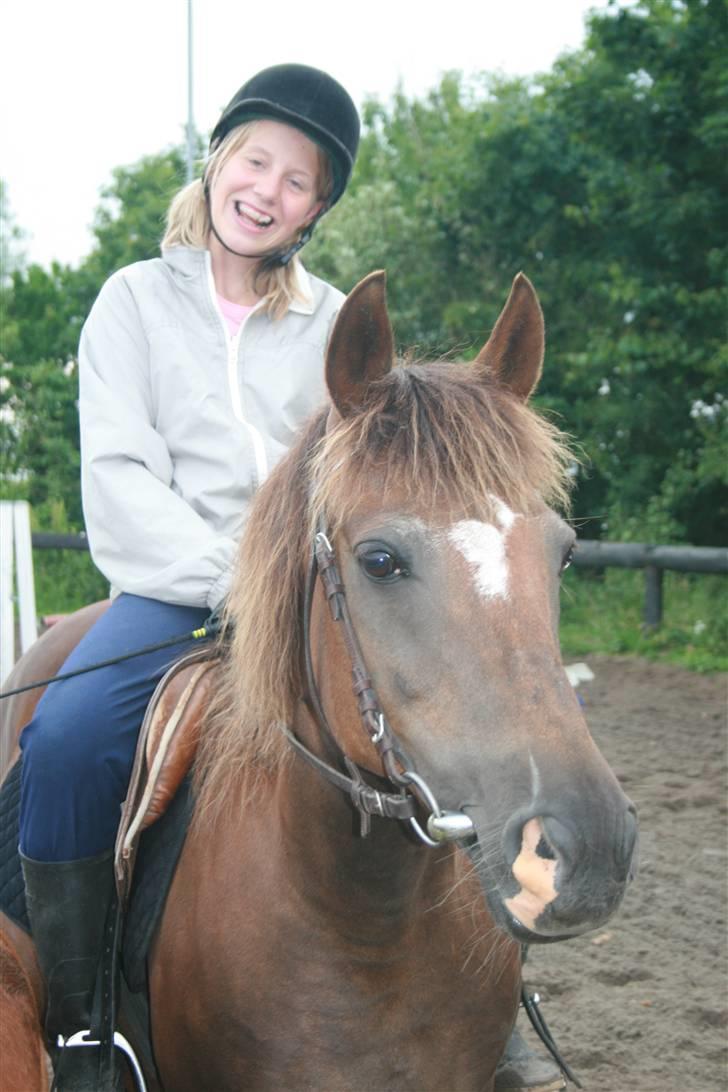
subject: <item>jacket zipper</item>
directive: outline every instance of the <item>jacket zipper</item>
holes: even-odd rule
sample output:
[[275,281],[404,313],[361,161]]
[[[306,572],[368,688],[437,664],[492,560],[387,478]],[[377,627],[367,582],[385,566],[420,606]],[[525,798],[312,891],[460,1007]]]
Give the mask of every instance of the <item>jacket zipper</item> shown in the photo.
[[245,418],[243,402],[237,372],[239,353],[244,327],[253,311],[246,316],[234,337],[231,338],[227,324],[218,303],[209,254],[205,253],[208,278],[208,286],[214,309],[222,326],[227,352],[227,378],[234,415],[248,430],[252,442],[258,486],[262,484],[268,476],[268,462],[262,436],[259,430]]

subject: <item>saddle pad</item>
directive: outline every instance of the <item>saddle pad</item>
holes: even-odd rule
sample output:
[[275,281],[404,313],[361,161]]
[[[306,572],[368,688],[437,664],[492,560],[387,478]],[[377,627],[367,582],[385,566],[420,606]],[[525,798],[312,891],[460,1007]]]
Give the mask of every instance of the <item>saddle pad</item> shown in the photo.
[[[130,989],[137,992],[146,988],[146,957],[172,881],[177,862],[183,846],[192,809],[192,795],[189,780],[185,779],[164,815],[141,835],[132,890],[124,928],[122,958],[124,974]],[[31,930],[27,912],[24,884],[18,848],[20,791],[22,764],[22,756],[11,770],[0,790],[0,909],[16,924],[30,934]]]
[[131,893],[126,919],[122,947],[122,968],[128,986],[134,993],[147,989],[146,958],[171,885],[178,860],[183,847],[192,811],[193,797],[189,779],[185,779],[165,813],[151,826],[142,833],[139,841]]
[[15,764],[7,776],[0,790],[0,909],[19,926],[30,934],[30,925],[27,913],[24,884],[18,847],[19,843],[19,815],[22,763],[22,756]]

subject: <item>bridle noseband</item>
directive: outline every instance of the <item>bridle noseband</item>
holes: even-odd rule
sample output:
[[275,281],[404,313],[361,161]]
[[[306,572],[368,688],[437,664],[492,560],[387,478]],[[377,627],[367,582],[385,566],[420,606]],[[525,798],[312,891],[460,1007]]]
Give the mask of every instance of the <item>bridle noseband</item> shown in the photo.
[[[285,725],[283,729],[292,747],[324,777],[349,796],[360,817],[361,835],[366,836],[370,831],[372,815],[409,822],[419,839],[430,846],[472,837],[475,832],[472,820],[463,811],[443,811],[426,782],[416,771],[386,720],[367,670],[351,618],[334,551],[324,528],[320,526],[315,535],[304,595],[304,649],[308,706],[322,733],[340,757],[348,772],[348,776],[313,753]],[[361,770],[343,751],[331,730],[322,703],[313,668],[310,635],[311,611],[317,576],[321,580],[333,621],[340,623],[352,667],[353,686],[363,727],[378,754],[387,777],[397,792],[379,791],[365,781]],[[416,816],[422,808],[429,812],[425,832]]]

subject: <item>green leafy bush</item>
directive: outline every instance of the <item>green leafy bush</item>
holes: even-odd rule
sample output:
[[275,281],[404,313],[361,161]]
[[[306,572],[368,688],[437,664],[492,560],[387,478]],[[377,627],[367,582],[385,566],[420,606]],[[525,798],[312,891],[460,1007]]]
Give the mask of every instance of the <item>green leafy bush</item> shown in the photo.
[[[90,555],[87,550],[43,549],[33,550],[37,614],[41,616],[71,612],[90,603],[108,596],[108,583],[94,565]],[[32,510],[32,530],[60,533],[72,533],[77,530],[68,519],[63,501],[49,501]]]

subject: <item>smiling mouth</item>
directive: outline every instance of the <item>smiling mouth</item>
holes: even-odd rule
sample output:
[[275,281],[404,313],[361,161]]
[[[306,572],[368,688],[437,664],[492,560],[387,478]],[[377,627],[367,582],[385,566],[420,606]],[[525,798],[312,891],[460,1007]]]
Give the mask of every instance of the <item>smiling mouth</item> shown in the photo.
[[260,212],[254,208],[237,200],[234,204],[235,211],[238,217],[254,226],[263,228],[270,226],[273,222],[273,217]]

